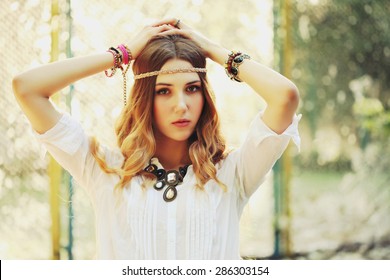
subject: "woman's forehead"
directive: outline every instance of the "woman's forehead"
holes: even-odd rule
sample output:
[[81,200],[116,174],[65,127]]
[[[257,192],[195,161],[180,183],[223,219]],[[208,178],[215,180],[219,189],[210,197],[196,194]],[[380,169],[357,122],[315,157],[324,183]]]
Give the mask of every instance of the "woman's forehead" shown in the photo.
[[[198,73],[194,72],[186,73],[176,72],[178,73],[166,74],[161,74],[157,75],[156,84],[164,83],[162,84],[169,84],[186,83],[195,81],[200,80]],[[161,70],[173,70],[193,68],[193,65],[189,62],[184,60],[174,59],[173,59],[168,61],[162,66]]]

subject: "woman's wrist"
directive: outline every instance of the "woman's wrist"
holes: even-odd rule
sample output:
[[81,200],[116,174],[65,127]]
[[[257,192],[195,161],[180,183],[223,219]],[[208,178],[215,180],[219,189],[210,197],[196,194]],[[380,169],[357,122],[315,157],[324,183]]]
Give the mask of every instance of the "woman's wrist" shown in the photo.
[[217,63],[223,66],[225,63],[225,62],[229,55],[230,51],[221,46],[216,44],[212,44],[207,52],[207,56],[212,60]]

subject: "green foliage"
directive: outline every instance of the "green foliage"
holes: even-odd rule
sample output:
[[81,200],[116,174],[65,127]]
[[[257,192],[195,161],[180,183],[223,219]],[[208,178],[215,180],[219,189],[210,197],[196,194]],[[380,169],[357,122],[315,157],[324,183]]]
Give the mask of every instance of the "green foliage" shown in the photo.
[[384,111],[383,107],[379,100],[375,99],[370,99],[366,98],[359,101],[354,104],[354,110],[360,121],[359,124],[361,129],[365,130],[371,137],[371,141],[383,142],[387,143],[387,140],[390,135],[390,111]]
[[323,126],[334,126],[336,131],[338,126],[346,126],[351,128],[346,138],[351,135],[356,135],[359,140],[362,136],[361,128],[370,131],[376,135],[379,131],[388,131],[388,110],[390,106],[390,5],[390,1],[356,0],[344,0],[308,1],[294,1],[293,25],[294,55],[295,59],[292,77],[300,89],[302,97],[302,111],[313,138],[318,130]]
[[[309,89],[313,87],[315,88],[305,94],[315,94],[317,98],[309,98],[315,100],[315,109],[319,114],[324,108],[324,102],[336,101],[337,105],[348,105],[337,109],[343,109],[342,114],[349,113],[348,108],[354,102],[349,86],[350,82],[364,75],[368,75],[374,80],[380,82],[379,98],[384,104],[388,104],[389,98],[384,91],[390,86],[390,22],[389,18],[390,10],[390,5],[388,1],[355,0],[327,1],[323,4],[313,5],[306,3],[297,3],[295,37],[296,68],[298,73],[295,74],[297,81]],[[338,96],[341,91],[348,93],[345,98]]]

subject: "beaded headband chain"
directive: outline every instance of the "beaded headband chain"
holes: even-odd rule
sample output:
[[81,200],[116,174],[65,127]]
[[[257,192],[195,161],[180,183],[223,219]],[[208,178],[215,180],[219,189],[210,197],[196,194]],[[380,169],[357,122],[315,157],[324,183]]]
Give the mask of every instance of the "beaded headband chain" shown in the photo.
[[163,70],[156,71],[144,73],[136,75],[134,75],[134,80],[155,76],[162,74],[169,74],[182,73],[186,73],[203,72],[203,73],[207,72],[207,69],[205,68],[179,68],[181,69]]

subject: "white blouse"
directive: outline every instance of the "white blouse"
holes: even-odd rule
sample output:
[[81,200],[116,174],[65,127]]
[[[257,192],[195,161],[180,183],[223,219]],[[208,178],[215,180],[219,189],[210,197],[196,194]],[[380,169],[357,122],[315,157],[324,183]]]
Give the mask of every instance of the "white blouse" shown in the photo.
[[[299,149],[300,141],[298,126],[301,115],[295,116],[292,123],[282,134],[278,135],[265,125],[261,118],[261,111],[253,121],[246,139],[240,148],[230,153],[226,159],[217,164],[217,176],[228,188],[226,192],[214,181],[208,181],[203,192],[195,187],[196,181],[192,166],[189,167],[183,182],[177,186],[177,198],[169,203],[163,200],[163,190],[157,192],[149,182],[145,188],[141,188],[142,180],[140,176],[134,177],[123,191],[113,189],[119,180],[118,176],[103,172],[89,151],[89,138],[79,123],[67,114],[64,114],[57,124],[47,132],[36,136],[53,156],[74,178],[87,192],[91,199],[95,211],[97,255],[97,259],[239,259],[239,222],[242,211],[249,198],[264,180],[267,174],[288,145],[290,137]],[[121,167],[124,158],[119,149],[112,150],[102,146],[108,166]],[[158,167],[163,168],[156,158],[154,160]]]

